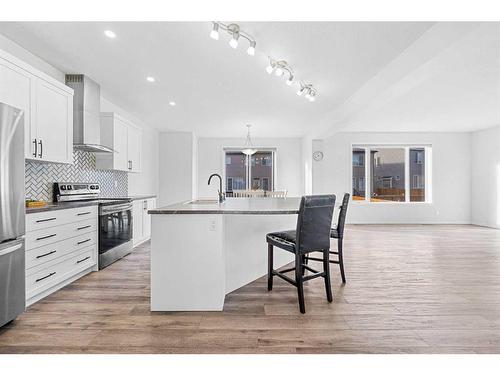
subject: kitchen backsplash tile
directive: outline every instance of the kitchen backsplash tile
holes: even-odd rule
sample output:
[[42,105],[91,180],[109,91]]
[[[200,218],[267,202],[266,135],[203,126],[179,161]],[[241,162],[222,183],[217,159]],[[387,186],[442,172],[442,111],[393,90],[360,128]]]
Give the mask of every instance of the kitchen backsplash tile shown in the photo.
[[[53,201],[53,182],[95,182],[101,184],[101,196],[114,197],[127,196],[128,190],[128,172],[101,170],[96,169],[96,159],[94,154],[78,150],[74,150],[74,165],[64,164],[45,163],[30,161],[25,161],[25,178],[26,198],[48,201]],[[115,180],[118,184],[115,188]]]

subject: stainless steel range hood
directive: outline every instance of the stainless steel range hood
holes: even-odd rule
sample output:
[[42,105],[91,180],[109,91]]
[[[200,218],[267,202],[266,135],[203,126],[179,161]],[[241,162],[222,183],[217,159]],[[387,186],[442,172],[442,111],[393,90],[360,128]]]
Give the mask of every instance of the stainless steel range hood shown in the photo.
[[100,86],[88,77],[81,74],[68,74],[65,79],[66,85],[74,89],[73,108],[73,145],[75,149],[97,153],[111,153],[115,150],[101,144],[100,121]]

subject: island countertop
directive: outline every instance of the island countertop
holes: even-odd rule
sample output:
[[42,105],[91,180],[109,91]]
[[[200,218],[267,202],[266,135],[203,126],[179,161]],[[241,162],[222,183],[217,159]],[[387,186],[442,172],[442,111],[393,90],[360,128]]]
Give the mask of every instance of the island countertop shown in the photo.
[[271,215],[298,214],[301,198],[297,197],[281,198],[273,198],[268,197],[264,198],[227,198],[223,203],[209,202],[196,203],[196,201],[187,201],[153,209],[147,212],[154,215],[159,214],[226,214],[249,215]]

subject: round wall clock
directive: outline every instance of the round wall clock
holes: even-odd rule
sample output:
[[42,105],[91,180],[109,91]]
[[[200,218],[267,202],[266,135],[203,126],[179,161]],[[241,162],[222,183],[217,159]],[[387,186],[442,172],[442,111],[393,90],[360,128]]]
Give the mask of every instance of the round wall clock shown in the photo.
[[316,161],[321,161],[323,158],[324,157],[323,152],[319,151],[315,151],[313,154],[313,159]]

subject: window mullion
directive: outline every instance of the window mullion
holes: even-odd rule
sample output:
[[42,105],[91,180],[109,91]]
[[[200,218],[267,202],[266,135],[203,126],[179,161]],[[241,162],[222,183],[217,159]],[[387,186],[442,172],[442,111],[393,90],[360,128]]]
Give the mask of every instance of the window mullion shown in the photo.
[[370,154],[371,156],[371,151],[369,148],[365,148],[365,201],[370,202],[371,192],[371,182],[370,175],[371,161]]
[[405,147],[405,202],[410,202],[410,151],[409,147]]

